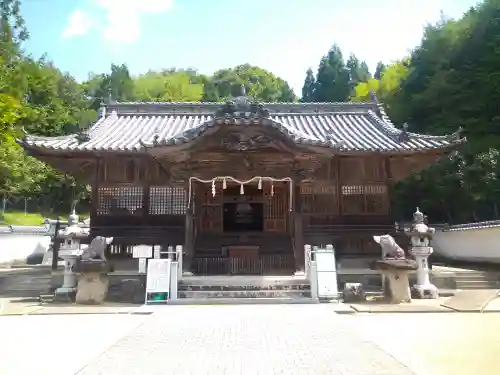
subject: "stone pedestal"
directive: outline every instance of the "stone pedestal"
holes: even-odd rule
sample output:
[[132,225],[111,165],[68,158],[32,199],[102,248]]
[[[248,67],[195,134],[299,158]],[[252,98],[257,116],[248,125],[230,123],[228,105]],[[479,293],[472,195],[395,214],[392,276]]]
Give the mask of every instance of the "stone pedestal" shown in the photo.
[[397,304],[402,302],[407,303],[411,302],[411,298],[408,275],[409,271],[405,270],[385,270],[383,272],[385,277],[386,283],[384,291],[384,295],[388,302]]
[[94,305],[98,305],[103,304],[106,298],[107,293],[109,284],[108,276],[103,273],[82,273],[78,275],[78,284],[75,302],[78,304]]
[[381,271],[385,280],[384,287],[384,295],[388,303],[392,303],[411,302],[411,297],[409,283],[409,276],[408,278],[409,271],[417,269],[416,261],[405,259],[386,259],[375,261],[371,268]]
[[433,252],[433,248],[429,246],[422,246],[420,247],[412,247],[409,252],[415,259],[418,267],[416,272],[417,274],[417,279],[416,284],[413,285],[411,291],[413,297],[420,299],[437,299],[439,296],[439,292],[437,288],[430,281],[429,273],[428,258]]
[[99,260],[89,260],[85,261],[80,261],[76,268],[78,275],[78,283],[75,303],[90,305],[99,305],[104,303],[108,292],[109,280],[107,275],[108,267],[105,261]]
[[75,272],[75,268],[79,255],[73,254],[62,254],[59,256],[63,259],[64,263],[63,285],[55,290],[55,299],[59,301],[64,301],[68,302],[74,300],[77,288],[77,276]]

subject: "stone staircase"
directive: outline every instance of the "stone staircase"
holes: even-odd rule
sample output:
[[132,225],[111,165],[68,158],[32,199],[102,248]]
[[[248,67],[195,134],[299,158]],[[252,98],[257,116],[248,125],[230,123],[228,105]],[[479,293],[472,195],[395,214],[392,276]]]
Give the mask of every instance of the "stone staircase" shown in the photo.
[[464,272],[455,272],[456,289],[466,290],[473,289],[500,289],[500,275],[498,272],[478,271],[468,271]]
[[311,303],[310,284],[305,278],[288,277],[258,276],[210,276],[198,277],[194,276],[184,278],[180,281],[178,295],[180,303],[222,303],[226,302],[239,303]]
[[49,293],[51,288],[51,271],[50,267],[35,267],[31,268],[14,268],[0,272],[0,297],[38,298],[42,295]]

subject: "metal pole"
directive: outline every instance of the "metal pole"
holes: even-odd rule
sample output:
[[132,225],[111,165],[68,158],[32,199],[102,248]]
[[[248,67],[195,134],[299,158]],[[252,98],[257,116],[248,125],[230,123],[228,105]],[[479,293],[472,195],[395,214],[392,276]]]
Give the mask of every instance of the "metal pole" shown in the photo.
[[177,300],[178,298],[178,262],[174,261],[175,262],[170,262],[171,267],[170,272],[170,288],[169,299],[172,300]]
[[176,247],[176,251],[178,267],[178,278],[179,282],[182,278],[183,272],[183,246],[181,245],[177,245]]
[[319,304],[318,287],[317,266],[316,261],[311,261],[310,264],[310,279],[311,297],[312,301]]
[[57,270],[58,264],[60,241],[58,237],[58,233],[60,229],[61,224],[59,218],[58,218],[55,225],[55,231],[53,239],[52,250],[52,257],[53,255],[52,262],[52,267],[51,267],[53,271]]

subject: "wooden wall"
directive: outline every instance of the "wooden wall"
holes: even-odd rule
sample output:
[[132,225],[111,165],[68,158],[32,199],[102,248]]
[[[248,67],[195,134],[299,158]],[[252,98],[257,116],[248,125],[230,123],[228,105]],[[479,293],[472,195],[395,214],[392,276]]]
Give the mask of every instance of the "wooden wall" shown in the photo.
[[94,184],[92,221],[96,225],[138,225],[167,226],[183,226],[187,203],[187,193],[184,184],[171,181],[170,177],[160,164],[148,156],[134,158],[115,156],[99,160],[96,179],[98,183]]
[[[388,158],[380,155],[373,155],[369,157],[335,157],[324,162],[316,172],[313,179],[300,182],[295,188],[295,193],[300,195],[297,200],[297,210],[302,213],[305,226],[344,224],[390,223],[390,210],[391,164]],[[94,194],[94,217],[99,224],[116,223],[120,222],[133,224],[144,223],[163,225],[171,222],[181,224],[181,217],[185,215],[187,202],[187,183],[176,183],[156,160],[148,156],[132,158],[117,156],[100,160]],[[207,184],[198,186],[193,191],[201,211],[195,214],[198,219],[198,227],[211,232],[222,227],[222,185],[218,182],[215,199],[211,194],[211,187]],[[264,195],[268,198],[265,212],[267,225],[274,230],[286,230],[288,213],[282,208],[288,204],[288,189],[284,186],[276,186],[275,196],[269,201],[269,187],[264,188]]]

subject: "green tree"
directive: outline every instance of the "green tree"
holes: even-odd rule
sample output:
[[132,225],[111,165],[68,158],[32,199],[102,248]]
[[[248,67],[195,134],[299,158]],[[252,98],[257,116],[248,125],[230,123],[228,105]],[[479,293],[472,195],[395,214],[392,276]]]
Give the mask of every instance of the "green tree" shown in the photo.
[[347,101],[349,97],[351,89],[350,73],[344,61],[342,53],[338,45],[334,45],[325,56],[321,59],[316,77],[316,86],[314,92],[314,102],[338,102]]
[[304,102],[310,102],[314,101],[316,82],[312,69],[309,68],[306,72],[306,76],[302,90],[302,96],[301,101]]
[[382,62],[378,62],[375,70],[374,77],[375,79],[380,80],[384,71],[386,67],[386,65]]
[[216,72],[210,77],[211,86],[209,86],[212,93],[212,98],[217,99],[216,101],[222,101],[227,100],[232,97],[240,95],[241,85],[245,86],[247,94],[257,100],[263,102],[295,102],[297,98],[287,82],[264,69],[247,64],[228,69],[223,69]]
[[191,77],[189,73],[172,71],[155,72],[151,72],[138,76],[134,81],[135,91],[134,95],[138,100],[143,101],[187,102],[192,102],[201,101],[203,94],[203,84],[199,83],[195,84],[191,82]]

